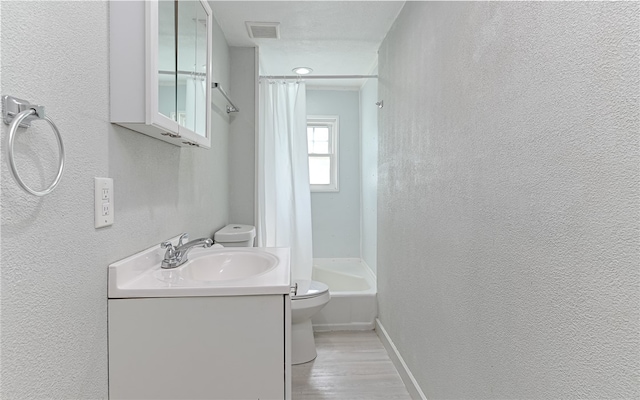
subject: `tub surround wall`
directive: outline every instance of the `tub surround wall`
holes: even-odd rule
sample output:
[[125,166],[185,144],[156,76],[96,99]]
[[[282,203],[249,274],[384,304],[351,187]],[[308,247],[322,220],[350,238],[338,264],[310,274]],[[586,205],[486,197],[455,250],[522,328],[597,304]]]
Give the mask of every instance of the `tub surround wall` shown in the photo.
[[639,398],[639,316],[639,163],[639,3],[479,3],[407,2],[379,51],[380,95],[385,105],[380,114],[378,269],[379,318],[428,398]]
[[360,188],[359,131],[359,92],[355,90],[311,90],[307,89],[307,115],[339,115],[339,192],[311,192],[313,235],[313,258],[339,258],[360,257]]
[[[360,117],[361,135],[360,139],[361,177],[361,214],[360,231],[361,237],[360,250],[362,258],[375,274],[376,271],[377,251],[377,201],[378,163],[378,113],[380,109],[375,104],[378,100],[378,79],[369,79],[360,90]],[[378,74],[376,69],[372,74]]]
[[[226,116],[213,112],[212,150],[180,148],[109,123],[109,11],[107,2],[1,2],[2,26],[2,92],[47,106],[47,113],[58,125],[66,147],[65,173],[58,188],[47,197],[37,198],[23,192],[10,177],[5,161],[1,163],[1,229],[2,375],[0,397],[8,399],[75,398],[107,398],[107,268],[109,264],[186,230],[194,237],[209,236],[228,221],[227,154],[228,121]],[[52,133],[44,123],[36,122],[33,128],[20,132],[16,145],[21,171],[35,187],[44,187],[54,176],[58,153]],[[93,229],[93,177],[114,177],[115,221],[113,227]],[[227,45],[219,28],[214,26],[214,79],[229,86],[229,58]],[[7,133],[7,126],[2,124],[3,138]]]
[[229,159],[229,222],[234,223],[255,225],[255,175],[256,171],[255,154],[256,129],[257,69],[258,52],[256,48],[250,48],[230,47],[230,60],[232,72],[229,95],[241,112],[230,114]]

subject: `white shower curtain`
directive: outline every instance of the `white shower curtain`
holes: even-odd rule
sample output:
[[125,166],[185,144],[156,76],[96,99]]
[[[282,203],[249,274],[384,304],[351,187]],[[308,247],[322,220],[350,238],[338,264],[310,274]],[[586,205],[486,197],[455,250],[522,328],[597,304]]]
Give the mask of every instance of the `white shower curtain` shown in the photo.
[[274,82],[263,79],[260,84],[257,196],[257,234],[258,246],[277,247],[289,247],[291,251],[291,273],[293,283],[311,279],[312,259],[312,240],[311,211],[306,128],[306,88],[303,82]]

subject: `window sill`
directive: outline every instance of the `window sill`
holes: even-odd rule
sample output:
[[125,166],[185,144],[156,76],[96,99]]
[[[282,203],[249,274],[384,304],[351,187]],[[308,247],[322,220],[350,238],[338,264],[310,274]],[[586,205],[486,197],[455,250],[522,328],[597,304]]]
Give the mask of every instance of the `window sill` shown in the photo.
[[334,193],[339,192],[339,188],[332,185],[310,185],[310,189],[311,193],[326,193],[324,192],[330,193]]

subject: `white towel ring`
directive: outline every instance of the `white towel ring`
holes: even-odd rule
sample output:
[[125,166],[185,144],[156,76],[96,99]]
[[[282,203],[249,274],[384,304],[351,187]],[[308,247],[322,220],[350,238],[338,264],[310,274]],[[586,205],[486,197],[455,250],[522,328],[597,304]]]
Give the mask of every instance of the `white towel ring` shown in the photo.
[[[63,142],[59,131],[54,122],[48,116],[40,117],[35,108],[29,108],[17,114],[13,119],[11,123],[8,140],[7,153],[11,174],[20,187],[31,194],[39,197],[44,196],[52,192],[59,183],[63,174],[65,155]],[[21,179],[15,164],[14,157],[14,142],[17,130],[21,123],[28,117],[46,120],[55,133],[58,144],[59,154],[58,173],[54,180],[49,187],[42,191],[36,191],[27,186]]]

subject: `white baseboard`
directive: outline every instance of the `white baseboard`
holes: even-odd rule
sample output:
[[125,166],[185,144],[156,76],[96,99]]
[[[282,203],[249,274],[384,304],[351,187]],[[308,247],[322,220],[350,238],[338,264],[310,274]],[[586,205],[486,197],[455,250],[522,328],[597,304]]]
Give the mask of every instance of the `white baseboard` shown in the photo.
[[312,329],[316,332],[341,331],[358,331],[375,330],[375,322],[369,323],[363,322],[361,323],[346,323],[324,324],[314,324]]
[[412,399],[417,400],[427,400],[427,399],[422,390],[389,336],[378,318],[376,318],[376,325],[375,330],[391,359],[407,389]]

